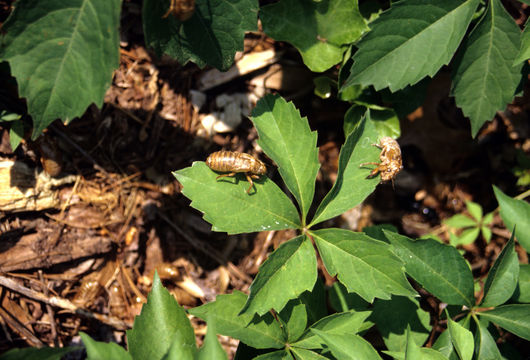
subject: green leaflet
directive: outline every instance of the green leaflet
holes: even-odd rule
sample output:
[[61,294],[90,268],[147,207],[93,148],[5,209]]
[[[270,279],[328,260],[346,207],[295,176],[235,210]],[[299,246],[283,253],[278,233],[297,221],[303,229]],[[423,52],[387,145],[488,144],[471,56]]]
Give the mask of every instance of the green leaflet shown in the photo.
[[83,114],[88,106],[93,103],[100,107],[103,102],[104,95],[111,83],[113,70],[117,68],[119,63],[119,40],[118,31],[121,0],[96,1],[92,0],[73,0],[69,1],[51,0],[45,3],[35,0],[20,0],[2,28],[5,33],[1,38],[0,59],[9,62],[12,74],[17,80],[20,97],[26,98],[29,114],[33,117],[34,127],[32,136],[34,140],[52,122],[58,118],[66,122]]
[[293,204],[274,182],[264,176],[254,182],[254,188],[247,195],[248,183],[243,175],[239,174],[234,178],[227,177],[216,180],[218,174],[209,169],[204,162],[194,162],[191,167],[175,171],[174,175],[183,186],[182,193],[192,200],[191,206],[203,212],[205,220],[211,223],[213,231],[225,231],[230,234],[291,228],[298,228],[300,224],[298,212]]
[[339,155],[339,165],[337,177],[335,183],[317,209],[314,217],[310,225],[311,226],[336,216],[352,208],[362,202],[368,195],[372,193],[380,180],[378,176],[370,179],[366,179],[370,172],[369,169],[359,167],[363,163],[377,161],[380,151],[373,144],[379,143],[379,135],[373,121],[362,119],[353,131],[348,135]]
[[306,118],[302,118],[292,103],[288,103],[279,96],[267,95],[258,102],[252,113],[252,120],[258,132],[259,138],[258,143],[264,151],[278,166],[278,170],[287,186],[296,199],[301,209],[303,218],[305,218],[313,200],[316,176],[320,165],[318,161],[317,134],[311,131]]
[[484,16],[464,42],[460,52],[457,56],[453,78],[452,94],[455,98],[456,103],[471,121],[472,135],[475,136],[482,125],[487,121],[492,119],[498,110],[503,110],[507,103],[511,102],[521,78],[520,70],[523,64],[512,66],[520,47],[520,31],[513,19],[506,11],[499,0],[491,0]]
[[310,240],[305,235],[301,235],[284,243],[270,255],[267,259],[260,267],[259,272],[250,287],[250,294],[246,303],[240,313],[256,313],[262,315],[273,309],[278,312],[282,310],[289,300],[297,298],[302,293],[307,290],[312,290],[317,278],[317,262],[315,252]]
[[391,294],[410,296],[417,295],[406,279],[402,263],[392,252],[389,244],[373,239],[362,233],[356,233],[342,229],[324,229],[310,232],[317,246],[327,271],[332,276],[337,275],[339,280],[347,287],[348,291],[356,293],[368,302],[372,302],[374,298],[389,299]]
[[154,49],[159,56],[166,54],[174,58],[182,64],[192,61],[200,67],[211,65],[223,71],[228,70],[233,62],[236,51],[243,50],[243,42],[245,31],[257,30],[258,0],[196,0],[194,14],[188,21],[181,22],[171,15],[166,18],[162,18],[169,6],[169,1],[147,0],[143,2],[142,16],[146,44]]
[[372,30],[357,44],[358,50],[353,57],[354,61],[350,74],[342,88],[346,88],[358,84],[365,86],[372,85],[378,90],[388,87],[393,92],[414,84],[426,76],[433,76],[443,65],[448,64],[464,35],[480,0],[473,0],[463,1],[459,0],[408,0],[392,4],[391,8],[380,15],[370,26]]
[[473,276],[465,260],[459,253],[457,249],[451,246],[442,244],[432,239],[421,239],[413,240],[392,232],[383,231],[392,245],[394,253],[405,263],[406,272],[426,289],[441,300],[449,304],[463,305],[464,304],[470,307],[474,305]]
[[[127,340],[130,354],[135,359],[151,359],[155,360],[160,359],[174,346],[186,348],[195,347],[195,337],[193,329],[189,321],[183,308],[179,306],[174,297],[163,287],[157,274],[155,273],[152,289],[147,298],[147,302],[143,307],[140,315],[135,318],[134,324],[132,329],[127,331]],[[175,339],[178,339],[178,345],[174,344]]]
[[530,252],[530,204],[522,200],[513,199],[505,194],[497,187],[492,186],[500,208],[500,215],[508,229],[515,229],[515,237],[522,247],[528,252]]
[[188,310],[189,313],[204,320],[209,319],[215,320],[218,333],[238,339],[244,343],[257,349],[276,348],[282,348],[285,344],[285,340],[281,329],[279,323],[274,320],[272,314],[268,313],[259,318],[249,313],[239,314],[247,299],[245,294],[239,291],[234,291],[232,294],[218,295],[214,302],[210,302],[198,307]]
[[351,43],[358,39],[367,28],[366,23],[358,10],[358,0],[328,0],[316,1],[294,0],[283,0],[276,3],[262,7],[259,11],[265,33],[276,40],[288,41],[300,51],[304,62],[312,71],[321,72],[340,62],[345,49],[344,45]]

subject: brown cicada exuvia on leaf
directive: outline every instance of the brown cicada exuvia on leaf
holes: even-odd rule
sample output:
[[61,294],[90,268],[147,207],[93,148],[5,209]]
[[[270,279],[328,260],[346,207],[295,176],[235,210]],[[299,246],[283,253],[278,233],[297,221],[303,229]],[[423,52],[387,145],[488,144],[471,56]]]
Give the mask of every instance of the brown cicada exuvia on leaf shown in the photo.
[[264,175],[267,169],[264,163],[250,155],[245,153],[226,151],[219,151],[211,154],[206,160],[206,164],[211,170],[222,172],[230,172],[227,174],[218,175],[216,179],[228,176],[233,176],[237,173],[245,173],[245,175],[250,184],[249,189],[245,192],[249,193],[253,185],[252,178],[258,179],[260,175]]
[[363,168],[366,165],[377,165],[377,167],[372,170],[368,176],[368,178],[372,178],[378,174],[380,174],[382,181],[393,181],[397,174],[403,169],[400,145],[396,141],[390,137],[384,137],[380,139],[379,144],[371,144],[381,149],[380,158],[381,163],[373,162],[369,162],[359,165]]

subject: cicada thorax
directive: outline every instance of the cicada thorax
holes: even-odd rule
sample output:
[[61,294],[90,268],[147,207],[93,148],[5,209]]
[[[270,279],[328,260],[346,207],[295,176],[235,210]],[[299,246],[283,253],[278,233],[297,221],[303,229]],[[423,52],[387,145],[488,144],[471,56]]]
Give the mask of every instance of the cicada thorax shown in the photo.
[[389,137],[383,137],[378,144],[372,144],[382,150],[379,157],[381,162],[377,163],[372,162],[361,164],[361,166],[370,165],[377,165],[377,167],[371,171],[368,177],[372,177],[380,174],[382,181],[392,181],[403,168],[402,161],[401,150],[397,141]]

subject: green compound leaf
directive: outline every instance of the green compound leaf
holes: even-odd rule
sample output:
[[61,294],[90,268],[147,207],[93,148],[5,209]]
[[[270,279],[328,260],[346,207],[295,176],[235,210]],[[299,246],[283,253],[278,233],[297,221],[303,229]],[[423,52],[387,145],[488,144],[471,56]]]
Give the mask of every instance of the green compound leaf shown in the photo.
[[302,118],[293,104],[287,102],[279,96],[267,95],[258,102],[252,113],[252,120],[258,132],[259,138],[258,143],[266,154],[278,165],[278,170],[289,189],[296,199],[302,211],[304,220],[313,200],[316,176],[320,165],[318,161],[317,132],[311,132],[306,117]]
[[329,334],[355,334],[362,330],[362,326],[366,319],[371,313],[370,311],[364,311],[360,312],[348,311],[349,312],[336,313],[323,318],[308,328],[298,341],[291,345],[301,348],[312,349],[323,349],[323,342],[321,338],[311,331],[313,328]]
[[522,200],[513,199],[505,194],[497,187],[493,185],[494,192],[500,207],[500,214],[503,221],[508,229],[515,229],[515,237],[523,248],[528,252],[530,252],[530,204]]
[[293,358],[289,352],[285,350],[277,350],[279,351],[275,351],[263,354],[253,358],[253,360],[293,360]]
[[343,360],[381,360],[381,358],[369,342],[357,335],[347,334],[329,334],[317,329],[311,329],[314,333],[323,339],[323,343],[328,347],[335,358]]
[[496,307],[495,309],[484,312],[479,312],[478,315],[494,323],[508,331],[522,338],[530,341],[530,304],[515,304],[513,305],[507,305]]
[[152,289],[148,296],[146,305],[144,304],[140,315],[135,318],[133,328],[127,331],[127,340],[130,355],[135,359],[151,359],[155,360],[160,359],[167,353],[177,336],[180,340],[179,347],[195,347],[195,337],[193,329],[189,321],[183,308],[181,308],[175,299],[163,286],[157,274],[155,272]]
[[503,110],[512,99],[521,78],[520,72],[523,64],[512,66],[520,47],[520,31],[513,19],[506,11],[499,0],[491,0],[484,16],[463,44],[461,50],[457,57],[453,79],[452,94],[455,98],[456,105],[461,108],[465,116],[469,117],[471,122],[472,135],[475,136],[482,125],[487,121],[492,119],[498,110]]
[[258,0],[201,0],[195,1],[195,12],[189,20],[182,22],[170,15],[166,18],[162,18],[169,6],[169,1],[151,0],[145,0],[142,12],[145,38],[147,45],[153,48],[158,56],[166,54],[174,58],[182,64],[192,61],[200,67],[210,65],[224,71],[228,70],[233,63],[235,52],[243,49],[244,32],[257,30]]
[[470,201],[466,201],[466,205],[467,209],[471,215],[477,222],[481,221],[483,216],[483,212],[482,207],[478,204],[474,202]]
[[516,289],[519,275],[519,263],[517,254],[515,251],[514,239],[513,234],[501,252],[490,270],[484,287],[484,297],[481,304],[482,307],[489,307],[501,305],[509,299]]
[[307,326],[308,314],[306,309],[306,305],[298,298],[296,299],[290,300],[278,315],[277,319],[278,319],[284,331],[287,335],[287,343],[292,343],[298,339],[303,333]]
[[285,344],[285,338],[278,322],[273,318],[272,314],[268,313],[261,317],[255,317],[254,314],[247,313],[238,315],[248,299],[244,293],[235,290],[232,294],[224,295],[217,295],[215,302],[210,302],[198,307],[188,310],[189,313],[204,320],[213,318],[216,323],[217,333],[235,338],[252,347],[257,349],[276,348],[282,348]]
[[415,296],[416,292],[412,289],[405,276],[402,262],[392,253],[390,245],[381,241],[373,239],[362,233],[357,233],[342,229],[325,229],[310,232],[317,246],[327,271],[332,276],[338,275],[338,279],[346,286],[349,292],[355,292],[368,302],[372,302],[375,297],[383,299],[390,299],[391,294],[409,296]]
[[467,329],[465,327],[454,321],[448,316],[448,330],[451,337],[451,341],[457,352],[462,360],[471,360],[473,355],[474,343],[473,334]]
[[8,61],[13,75],[17,80],[20,96],[26,98],[29,114],[33,117],[34,127],[32,136],[34,140],[51,123],[58,118],[66,122],[83,114],[88,106],[94,102],[99,108],[112,79],[112,73],[119,63],[119,38],[118,34],[121,0],[96,1],[92,0],[75,0],[69,1],[51,0],[44,3],[37,0],[21,0],[17,2],[14,10],[1,29],[6,33],[1,40],[0,59]]
[[299,50],[306,65],[314,72],[323,72],[342,60],[342,56],[346,49],[343,45],[351,43],[358,39],[367,28],[364,20],[359,11],[357,0],[325,0],[319,1],[293,0],[282,0],[282,1],[260,8],[260,15],[265,33],[276,40],[289,42]]
[[523,32],[521,36],[521,44],[518,55],[514,61],[514,65],[516,65],[529,59],[530,59],[530,29],[529,31],[530,18],[525,24],[525,26]]
[[273,309],[280,312],[290,299],[295,299],[302,293],[307,290],[312,290],[317,278],[317,262],[315,252],[310,240],[305,235],[301,235],[284,243],[277,249],[269,255],[268,259],[260,266],[259,272],[250,287],[250,294],[246,303],[240,313],[251,314],[256,313],[262,315]]
[[399,119],[396,113],[393,109],[371,109],[361,105],[353,105],[346,113],[344,117],[344,124],[343,126],[345,135],[347,136],[355,129],[362,119],[366,117],[367,121],[372,121],[379,136],[379,138],[387,136],[395,139],[399,137],[401,133]]
[[414,359],[423,360],[448,360],[448,358],[440,352],[431,348],[424,348],[426,347],[420,348],[418,346],[419,350],[419,355],[416,353],[414,353],[414,357],[410,357],[403,352],[385,351],[382,352],[392,357],[396,360],[410,360]]
[[461,0],[408,0],[392,4],[391,8],[383,13],[369,26],[373,29],[357,44],[359,49],[353,57],[354,61],[350,75],[343,86],[344,88],[357,84],[365,86],[372,85],[378,90],[388,87],[392,92],[399,90],[416,83],[426,76],[433,76],[443,65],[448,64],[462,39],[480,0],[470,0],[462,2]]
[[78,347],[52,348],[51,347],[37,348],[30,348],[15,348],[7,351],[1,354],[0,357],[1,360],[59,360],[63,358],[67,353],[81,349]]
[[490,333],[487,328],[487,321],[476,321],[477,326],[475,334],[475,358],[483,360],[493,360],[502,359],[502,357],[495,341],[493,337]]
[[372,145],[379,143],[379,136],[376,128],[372,121],[363,119],[355,129],[355,130],[348,135],[339,155],[339,162],[337,178],[335,183],[332,188],[320,204],[310,225],[311,226],[336,216],[354,207],[363,201],[369,194],[373,192],[380,180],[379,176],[370,179],[366,179],[370,172],[370,169],[359,167],[362,163],[378,161],[380,150]]
[[216,334],[215,319],[212,317],[208,317],[207,322],[207,332],[205,337],[203,346],[199,350],[197,354],[196,360],[209,360],[213,359],[220,360],[227,360],[228,358],[226,353],[223,348],[219,342]]
[[397,234],[392,232],[383,231],[392,245],[394,252],[405,264],[406,272],[428,291],[444,302],[457,305],[466,305],[470,308],[474,303],[474,299],[473,276],[465,260],[460,254],[457,249],[451,246],[442,244],[437,241],[430,239],[422,239],[414,240]]
[[115,343],[109,342],[110,343],[95,341],[90,336],[83,332],[80,332],[79,334],[85,346],[87,354],[87,360],[132,360],[131,355],[122,347]]
[[249,185],[243,174],[238,174],[235,179],[226,177],[216,180],[218,174],[209,169],[204,162],[194,162],[191,167],[175,171],[173,174],[183,186],[182,193],[192,200],[191,206],[204,213],[203,218],[211,224],[214,231],[225,231],[230,234],[249,232],[276,230],[301,227],[298,212],[293,204],[277,185],[265,176],[261,176],[259,180],[254,180],[254,187],[248,195],[246,191]]
[[400,296],[393,296],[391,300],[377,300],[374,305],[373,313],[370,319],[375,322],[387,348],[392,351],[403,352],[407,349],[407,328],[409,328],[410,336],[416,344],[423,344],[428,338],[430,331],[429,320],[430,322],[430,314],[420,308],[418,300]]
[[530,264],[520,264],[518,285],[513,295],[513,300],[520,303],[530,303]]

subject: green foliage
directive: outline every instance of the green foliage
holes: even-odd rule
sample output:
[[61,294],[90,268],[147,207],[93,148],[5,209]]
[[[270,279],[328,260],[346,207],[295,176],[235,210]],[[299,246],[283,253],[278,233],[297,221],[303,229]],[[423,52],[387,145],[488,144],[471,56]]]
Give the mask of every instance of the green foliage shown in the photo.
[[88,335],[80,331],[80,336],[85,346],[87,354],[87,360],[132,360],[131,355],[122,347],[115,343],[111,343],[99,342],[94,340]]
[[[489,227],[493,220],[493,212],[487,214],[483,216],[483,211],[480,205],[471,201],[467,201],[466,206],[470,216],[462,214],[457,214],[443,221],[443,223],[450,228],[450,243],[454,246],[471,244],[476,240],[481,233],[486,242],[489,243],[492,235],[490,227]],[[457,235],[456,231],[460,231],[460,234]]]
[[288,103],[279,96],[268,95],[261,99],[252,112],[252,121],[258,132],[259,138],[258,144],[262,147],[264,151],[277,165],[278,169],[288,188],[295,197],[302,212],[302,220],[305,218],[313,200],[316,176],[320,165],[318,161],[317,134],[311,131],[306,118],[301,118],[298,111],[292,103]]
[[520,72],[523,64],[513,65],[520,47],[520,31],[513,19],[506,11],[499,0],[491,0],[485,13],[470,35],[464,42],[455,65],[452,93],[455,98],[456,103],[471,120],[472,135],[475,136],[484,122],[490,120],[495,114],[497,110],[502,109],[510,102],[514,95],[521,78]]
[[354,62],[350,75],[346,81],[344,87],[360,84],[364,86],[373,85],[376,91],[387,87],[393,92],[399,90],[416,83],[426,76],[433,76],[443,65],[448,64],[462,39],[471,20],[479,1],[473,0],[463,2],[459,0],[447,0],[443,1],[435,0],[409,0],[393,4],[391,8],[383,13],[370,25],[371,31],[367,33],[357,45],[359,49],[353,57]]
[[492,186],[500,208],[500,214],[507,228],[511,229],[515,229],[515,237],[522,247],[528,252],[530,252],[530,220],[530,204],[524,201],[511,198],[505,194],[497,187]]
[[66,2],[58,0],[48,1],[44,4],[36,0],[19,0],[2,29],[5,34],[1,38],[0,59],[9,63],[12,74],[17,80],[20,97],[26,98],[28,110],[33,119],[34,127],[32,136],[34,140],[51,122],[59,118],[66,122],[81,115],[92,102],[101,107],[105,93],[110,85],[113,70],[118,67],[119,55],[119,40],[118,31],[121,0],[100,1],[96,0],[74,0]]
[[462,360],[471,360],[472,358],[474,346],[474,341],[473,334],[465,327],[458,323],[454,321],[448,316],[448,331],[450,335],[452,343],[458,354]]
[[260,9],[260,15],[265,33],[274,39],[289,42],[299,50],[305,63],[312,71],[321,72],[340,62],[345,49],[343,45],[349,44],[357,40],[367,28],[365,21],[359,12],[357,0],[326,0],[316,1],[294,0],[283,0]]
[[178,304],[172,295],[163,287],[158,275],[155,274],[151,292],[148,297],[147,302],[143,307],[140,315],[135,318],[133,329],[127,331],[127,336],[129,351],[133,359],[161,359],[168,351],[174,342],[178,342],[178,347],[186,348],[189,347],[195,347],[195,338],[193,330],[184,310]]
[[399,256],[404,263],[407,274],[413,278],[427,290],[441,300],[449,304],[464,305],[471,307],[474,303],[473,288],[473,276],[465,260],[455,248],[431,239],[421,239],[413,240],[403,236],[385,231],[386,236],[392,245],[394,253]]
[[243,50],[243,40],[245,31],[253,31],[257,29],[257,22],[258,4],[257,0],[201,0],[195,1],[195,10],[193,15],[189,20],[182,22],[172,16],[162,18],[169,6],[169,1],[151,0],[144,0],[142,14],[145,39],[148,46],[152,47],[159,56],[166,54],[174,58],[182,64],[192,61],[201,67],[208,65],[213,66],[223,71],[228,70],[232,63],[236,51]]
[[67,353],[80,349],[77,347],[53,348],[46,347],[44,348],[18,348],[12,349],[0,355],[0,360],[59,360],[63,358]]

